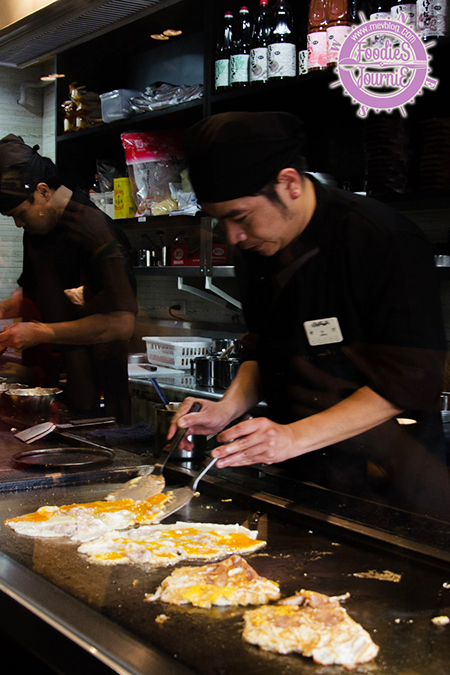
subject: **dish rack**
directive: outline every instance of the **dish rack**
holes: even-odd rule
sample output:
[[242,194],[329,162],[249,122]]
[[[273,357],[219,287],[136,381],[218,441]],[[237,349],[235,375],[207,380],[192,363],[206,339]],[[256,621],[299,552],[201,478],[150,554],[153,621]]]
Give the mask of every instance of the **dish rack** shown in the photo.
[[200,356],[205,356],[210,352],[212,345],[212,340],[207,338],[188,337],[174,338],[142,337],[146,344],[147,358],[150,363],[161,364],[177,369],[190,369],[192,360]]

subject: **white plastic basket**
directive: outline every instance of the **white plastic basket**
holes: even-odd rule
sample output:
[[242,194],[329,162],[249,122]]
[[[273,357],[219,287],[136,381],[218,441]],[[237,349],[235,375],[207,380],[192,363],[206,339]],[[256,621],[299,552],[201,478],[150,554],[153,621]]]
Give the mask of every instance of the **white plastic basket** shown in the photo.
[[207,355],[212,345],[212,340],[207,338],[187,337],[173,337],[169,338],[147,337],[141,338],[146,342],[147,356],[149,362],[156,364],[163,364],[169,367],[180,369],[189,369],[191,365],[191,361],[197,357]]

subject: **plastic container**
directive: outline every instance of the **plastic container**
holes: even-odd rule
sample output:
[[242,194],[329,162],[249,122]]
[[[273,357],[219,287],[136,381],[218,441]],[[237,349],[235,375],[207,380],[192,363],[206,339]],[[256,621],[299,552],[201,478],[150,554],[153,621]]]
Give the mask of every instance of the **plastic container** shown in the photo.
[[111,218],[114,219],[114,191],[99,193],[92,193],[89,195],[91,200],[97,207],[105,213]]
[[102,115],[103,121],[107,123],[130,117],[133,113],[130,103],[130,99],[141,94],[141,92],[136,90],[118,89],[100,95]]
[[197,357],[208,355],[213,340],[207,338],[187,337],[173,337],[169,338],[147,337],[142,337],[146,344],[147,356],[149,363],[163,364],[169,367],[185,370],[191,369],[191,361]]

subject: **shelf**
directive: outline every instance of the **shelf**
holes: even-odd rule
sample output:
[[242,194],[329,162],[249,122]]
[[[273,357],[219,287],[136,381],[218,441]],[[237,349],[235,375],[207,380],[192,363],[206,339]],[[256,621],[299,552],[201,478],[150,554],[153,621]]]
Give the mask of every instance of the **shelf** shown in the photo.
[[[207,276],[204,270],[203,272],[200,267],[188,266],[184,266],[174,267],[170,266],[162,267],[155,266],[153,267],[134,267],[135,274],[146,276],[173,277],[203,277]],[[235,276],[234,266],[216,266],[211,269],[211,276],[216,278],[221,277],[223,278]]]
[[201,119],[203,108],[203,97],[193,101],[149,112],[137,114],[125,119],[100,125],[56,136],[56,142],[61,143],[75,141],[87,136],[108,134],[111,133],[119,133],[139,127],[140,128],[148,122],[162,117],[167,118],[171,116],[184,113],[188,111],[198,111],[198,118]]

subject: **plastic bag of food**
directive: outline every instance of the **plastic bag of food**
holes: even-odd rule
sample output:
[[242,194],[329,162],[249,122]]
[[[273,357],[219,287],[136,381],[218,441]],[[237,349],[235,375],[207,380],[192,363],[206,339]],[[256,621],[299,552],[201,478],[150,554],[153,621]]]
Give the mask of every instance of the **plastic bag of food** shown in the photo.
[[137,215],[156,215],[165,214],[178,208],[178,204],[172,197],[170,189],[170,183],[181,183],[180,175],[185,167],[183,139],[183,131],[170,131],[123,133],[121,138],[134,198],[137,206]]

